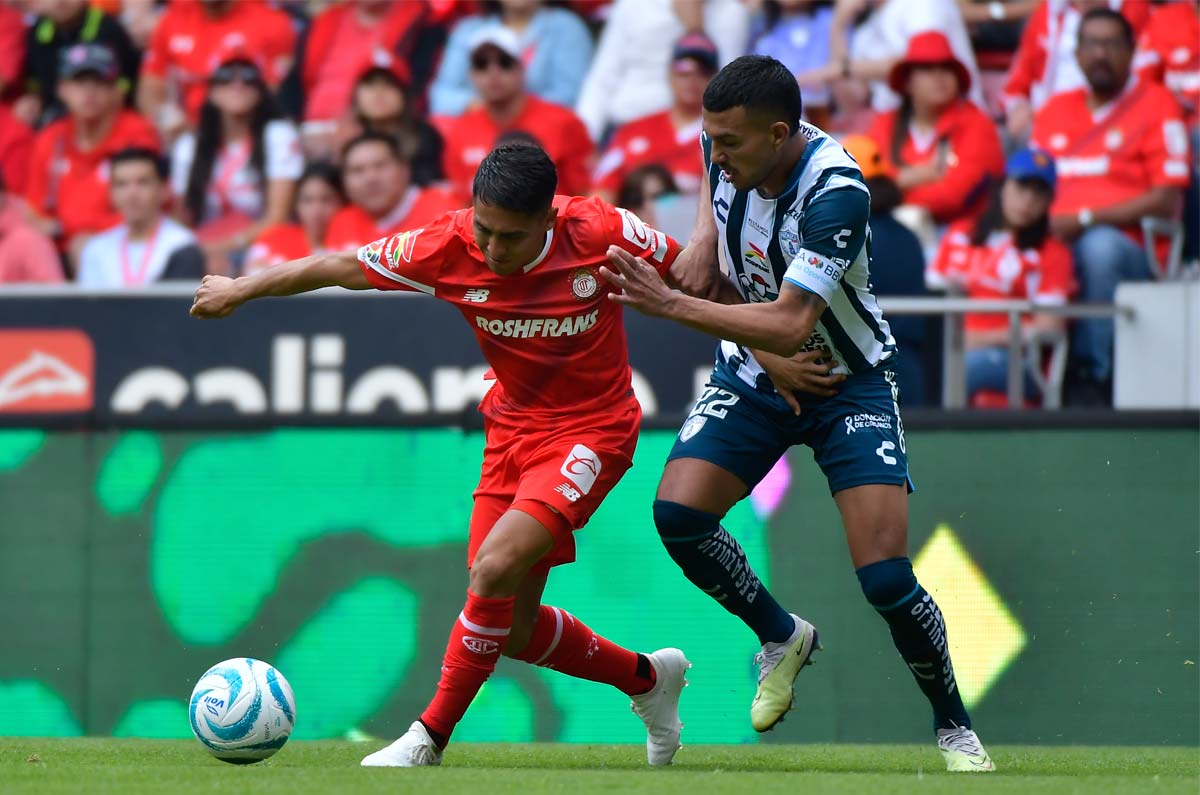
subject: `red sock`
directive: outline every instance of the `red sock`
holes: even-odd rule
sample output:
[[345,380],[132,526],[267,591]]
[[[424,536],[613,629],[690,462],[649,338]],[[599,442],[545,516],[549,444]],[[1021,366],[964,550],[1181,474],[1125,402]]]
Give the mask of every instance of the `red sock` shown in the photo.
[[494,670],[509,635],[513,619],[514,597],[498,598],[479,597],[468,590],[466,604],[450,634],[436,695],[419,718],[429,728],[447,740],[483,684]]
[[653,667],[644,656],[615,644],[597,635],[588,627],[565,610],[541,604],[533,633],[527,646],[516,658],[529,663],[553,669],[574,677],[609,684],[629,695],[645,693],[653,687],[656,679]]

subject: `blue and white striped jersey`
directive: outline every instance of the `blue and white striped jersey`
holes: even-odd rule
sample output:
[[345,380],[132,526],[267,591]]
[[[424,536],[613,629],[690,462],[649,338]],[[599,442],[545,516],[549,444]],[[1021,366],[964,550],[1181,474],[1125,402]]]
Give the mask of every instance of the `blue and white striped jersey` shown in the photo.
[[[721,265],[747,302],[775,301],[785,280],[821,296],[828,304],[804,349],[828,348],[833,352],[839,373],[861,373],[892,357],[898,348],[870,287],[870,197],[857,164],[834,139],[816,127],[801,122],[799,134],[809,141],[785,189],[777,198],[765,198],[756,191],[737,191],[727,182],[721,169],[710,162],[711,142],[705,134],[701,138],[718,235],[718,254]],[[753,387],[763,369],[746,348],[726,340],[719,345],[718,359],[731,373]]]

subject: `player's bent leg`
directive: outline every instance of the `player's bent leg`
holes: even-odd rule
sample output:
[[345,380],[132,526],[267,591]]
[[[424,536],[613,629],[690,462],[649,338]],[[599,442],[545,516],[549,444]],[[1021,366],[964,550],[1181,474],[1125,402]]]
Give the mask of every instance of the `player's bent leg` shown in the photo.
[[970,719],[959,693],[950,656],[944,619],[932,597],[918,582],[907,554],[907,490],[905,486],[873,484],[844,489],[834,496],[841,512],[853,563],[864,595],[888,625],[894,644],[932,708],[939,747],[950,771],[991,771],[994,766],[971,728]]
[[548,529],[532,516],[519,510],[509,510],[500,517],[477,551],[473,560],[466,603],[450,633],[436,694],[417,722],[397,742],[361,760],[363,766],[413,767],[440,764],[442,752],[457,724],[485,681],[491,674],[511,632],[516,593],[529,569],[553,547],[554,537]]
[[759,667],[759,683],[751,708],[751,723],[758,732],[771,730],[793,705],[793,682],[819,646],[817,632],[811,624],[781,608],[752,569],[741,546],[720,524],[720,519],[736,501],[746,494],[748,485],[732,473],[706,460],[690,458],[676,458],[667,463],[654,506],[655,523],[666,550],[690,581],[755,631],[763,650],[754,658]]

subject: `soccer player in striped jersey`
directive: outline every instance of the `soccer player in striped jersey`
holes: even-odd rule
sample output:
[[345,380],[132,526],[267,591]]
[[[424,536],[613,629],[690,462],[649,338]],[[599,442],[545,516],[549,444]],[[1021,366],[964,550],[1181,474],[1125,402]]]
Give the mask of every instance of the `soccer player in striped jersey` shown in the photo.
[[[850,554],[865,597],[887,623],[896,647],[932,707],[937,741],[951,771],[989,771],[994,767],[974,732],[957,688],[940,610],[916,579],[907,552],[907,497],[911,489],[894,367],[899,352],[870,287],[869,194],[855,161],[825,132],[801,121],[801,96],[793,75],[778,61],[765,56],[743,56],[714,76],[704,95],[702,145],[707,173],[700,216],[684,257],[700,277],[716,277],[713,302],[671,291],[646,261],[612,247],[603,275],[623,291],[611,299],[722,338],[715,368],[706,389],[682,427],[663,474],[654,505],[655,523],[666,549],[687,577],[755,631],[760,643],[758,689],[750,711],[755,730],[771,730],[792,705],[794,679],[819,647],[816,628],[780,607],[755,574],[739,544],[720,525],[721,518],[763,478],[790,445],[811,446],[841,514]],[[785,356],[827,349],[827,380],[822,384]],[[728,279],[716,273],[713,251]]]

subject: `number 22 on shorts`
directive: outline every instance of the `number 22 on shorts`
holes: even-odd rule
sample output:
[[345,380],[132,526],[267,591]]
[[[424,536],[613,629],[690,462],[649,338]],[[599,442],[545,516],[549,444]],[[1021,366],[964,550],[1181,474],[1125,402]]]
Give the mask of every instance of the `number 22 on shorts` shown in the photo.
[[727,416],[728,408],[738,402],[739,396],[727,390],[712,386],[706,386],[702,394],[682,426],[679,435],[680,441],[686,442],[700,431],[706,422],[708,417],[723,419]]

